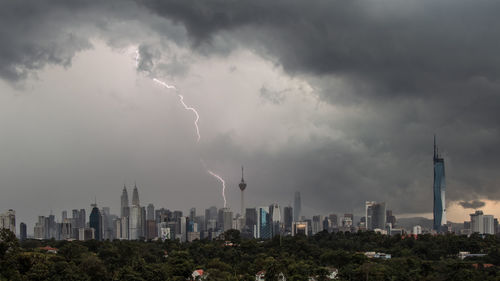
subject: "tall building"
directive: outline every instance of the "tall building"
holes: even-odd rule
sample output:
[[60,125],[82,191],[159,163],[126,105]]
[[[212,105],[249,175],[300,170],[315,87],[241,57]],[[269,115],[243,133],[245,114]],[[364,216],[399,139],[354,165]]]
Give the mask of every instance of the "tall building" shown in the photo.
[[257,221],[256,234],[256,238],[264,239],[268,239],[272,238],[271,221],[271,219],[269,211],[269,207],[258,207],[257,210]]
[[20,225],[20,232],[19,239],[22,241],[27,239],[27,225],[25,223],[21,222]]
[[493,215],[484,215],[483,220],[484,231],[482,232],[485,234],[489,234],[491,235],[495,234],[494,223],[494,219]]
[[276,203],[270,205],[269,210],[270,210],[271,226],[271,236],[281,235],[281,210],[280,206]]
[[372,212],[372,219],[370,229],[385,229],[386,223],[386,205],[383,201],[382,203],[375,203],[371,206]]
[[471,225],[471,233],[488,234],[495,234],[495,228],[494,230],[495,225],[494,218],[492,215],[484,215],[482,211],[478,210],[474,214],[470,214],[471,221],[470,225]]
[[208,209],[205,210],[205,229],[208,231],[215,231],[216,229],[217,215],[218,211],[216,207],[214,206],[213,206]]
[[196,216],[196,209],[197,208],[193,207],[190,209],[190,213],[189,218],[192,220],[194,220]]
[[291,206],[288,206],[284,207],[284,228],[285,232],[290,233],[291,233],[292,229],[293,217],[293,209]]
[[433,229],[439,232],[442,230],[442,226],[446,225],[447,221],[446,216],[445,193],[446,189],[445,180],[445,170],[444,159],[440,157],[438,152],[438,148],[436,144],[436,138],[434,135],[434,154],[433,158],[434,170],[433,191],[434,197],[433,214],[434,218],[433,223]]
[[223,209],[222,227],[223,225],[222,229],[224,232],[229,230],[233,228],[232,226],[233,218],[233,214],[230,210],[229,208],[223,208],[222,211]]
[[140,206],[140,204],[138,190],[136,183],[134,186],[133,193],[132,201],[132,205]]
[[333,228],[337,228],[338,226],[338,219],[337,214],[330,214],[329,217],[331,223],[331,227]]
[[372,230],[372,215],[373,217],[372,211],[373,213],[372,206],[377,202],[373,201],[365,201],[365,225],[367,230]]
[[301,196],[299,191],[296,191],[294,197],[294,204],[293,208],[294,212],[294,221],[299,221],[299,220],[301,213]]
[[139,199],[139,195],[136,183],[133,190],[132,204],[129,210],[129,240],[137,240],[143,237],[143,230],[145,223],[143,223],[144,216],[143,212],[145,211],[141,208]]
[[62,212],[62,220],[60,221],[65,221],[63,220],[67,219],[67,211],[65,210],[63,211]]
[[312,217],[312,233],[313,235],[321,231],[322,231],[323,227],[322,220],[322,216],[320,215],[316,215]]
[[122,191],[121,200],[121,209],[120,216],[123,217],[128,217],[129,215],[129,207],[128,194],[125,184]]
[[244,173],[243,167],[242,165],[242,176],[240,184],[239,182],[239,187],[241,191],[241,203],[240,208],[241,206],[241,210],[240,214],[243,219],[245,217],[244,213],[245,209],[244,204],[244,192],[247,186],[246,182],[244,180],[244,176],[243,171]]
[[89,217],[89,226],[94,229],[94,239],[98,240],[102,240],[103,236],[103,229],[102,218],[100,210],[98,208],[96,203],[91,205],[93,207],[91,213]]
[[387,210],[386,213],[386,221],[387,223],[391,223],[392,226],[395,226],[396,224],[396,217],[393,215],[392,210]]
[[15,218],[15,211],[11,209],[10,208],[7,212],[0,214],[0,229],[4,228],[7,229],[8,229],[15,234],[16,233]]
[[148,203],[147,210],[147,220],[155,220],[155,209],[153,204],[151,202],[149,205]]
[[474,233],[478,233],[482,234],[484,230],[484,221],[483,217],[484,215],[482,211],[479,210],[474,213],[475,214],[470,214],[471,222],[471,232]]
[[81,228],[85,228],[86,226],[86,213],[85,209],[80,209],[79,213],[79,217],[78,215],[80,222],[79,220],[79,224]]

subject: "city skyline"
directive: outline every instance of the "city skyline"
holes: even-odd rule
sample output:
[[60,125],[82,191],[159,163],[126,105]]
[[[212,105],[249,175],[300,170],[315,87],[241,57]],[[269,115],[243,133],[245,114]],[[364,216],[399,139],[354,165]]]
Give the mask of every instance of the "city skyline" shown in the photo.
[[227,201],[232,210],[238,210],[241,192],[238,188],[241,164],[245,164],[245,179],[250,184],[244,195],[247,206],[276,203],[286,206],[295,200],[288,195],[300,191],[303,214],[338,212],[359,214],[365,212],[365,201],[385,202],[398,216],[433,215],[433,167],[429,164],[433,134],[439,135],[440,155],[446,163],[446,215],[448,221],[465,221],[475,209],[500,216],[499,127],[497,115],[500,99],[498,95],[500,66],[496,63],[497,30],[500,21],[495,13],[500,4],[425,0],[360,2],[327,1],[312,5],[306,1],[277,1],[274,6],[263,0],[220,3],[216,0],[199,1],[106,1],[63,2],[0,1],[0,32],[3,44],[0,48],[0,166],[0,210],[15,209],[19,220],[31,225],[36,222],[36,214],[58,213],[74,206],[89,208],[95,197],[119,215],[120,202],[115,194],[125,184],[140,183],[144,192],[141,201],[177,209],[201,206],[221,205],[221,182],[206,171],[212,171],[227,181]]

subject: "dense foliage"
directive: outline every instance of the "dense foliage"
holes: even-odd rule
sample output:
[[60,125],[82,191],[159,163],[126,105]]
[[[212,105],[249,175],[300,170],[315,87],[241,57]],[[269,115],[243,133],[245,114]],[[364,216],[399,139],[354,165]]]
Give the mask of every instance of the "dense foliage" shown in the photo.
[[[229,245],[223,241],[213,241],[203,240],[190,243],[180,243],[176,241],[89,241],[44,241],[30,240],[19,242],[11,232],[3,229],[0,233],[0,280],[186,280],[195,269],[204,269],[208,274],[208,280],[255,280],[255,274],[261,270],[266,270],[266,280],[276,280],[275,276],[281,272],[285,274],[288,280],[307,280],[307,276],[316,276],[318,280],[325,280],[327,268],[334,267],[339,269],[340,280],[500,280],[500,239],[494,236],[481,237],[476,235],[470,237],[453,235],[442,235],[438,236],[422,235],[417,238],[396,236],[390,237],[370,232],[348,233],[332,233],[322,232],[312,237],[279,237],[266,241],[241,239],[238,231],[228,231],[225,238],[235,244]],[[369,259],[363,254],[366,250],[392,254],[392,260]],[[468,251],[472,253],[486,253],[489,255],[473,260],[461,260],[457,258],[458,251]],[[58,248],[57,254],[49,253],[39,248],[43,246]]]

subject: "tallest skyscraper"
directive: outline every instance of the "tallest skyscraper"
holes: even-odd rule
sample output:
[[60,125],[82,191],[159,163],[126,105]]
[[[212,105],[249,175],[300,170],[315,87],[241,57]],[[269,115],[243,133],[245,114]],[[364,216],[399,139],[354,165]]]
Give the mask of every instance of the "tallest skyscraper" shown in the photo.
[[433,229],[439,232],[442,230],[442,226],[447,223],[446,216],[445,191],[446,191],[445,180],[445,170],[444,159],[439,156],[438,148],[436,144],[436,138],[434,135],[434,154],[433,158],[434,170],[434,175],[433,188],[434,200],[433,213],[434,217],[433,224]]

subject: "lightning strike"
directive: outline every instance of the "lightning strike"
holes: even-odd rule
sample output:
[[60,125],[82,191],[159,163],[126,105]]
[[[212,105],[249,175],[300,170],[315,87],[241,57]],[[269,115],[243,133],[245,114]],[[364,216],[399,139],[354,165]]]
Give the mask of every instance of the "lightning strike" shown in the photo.
[[222,184],[223,189],[222,190],[222,195],[224,202],[224,208],[226,207],[226,203],[225,188],[226,188],[224,179],[218,175],[213,172],[209,170],[207,170],[209,174],[218,179]]
[[[184,96],[180,94],[178,94],[178,96],[180,100],[180,102],[186,110],[191,111],[195,114],[196,118],[194,122],[195,127],[197,135],[197,142],[199,142],[201,138],[200,132],[198,124],[200,117],[196,109],[187,105],[184,101]],[[152,80],[168,89],[176,89],[176,87],[172,85],[168,85],[168,84],[158,79],[154,78]]]
[[159,84],[163,86],[168,89],[176,89],[176,87],[172,85],[168,85],[168,84],[156,78],[153,78],[153,82],[154,81]]
[[[200,132],[198,124],[200,117],[196,109],[187,105],[184,101],[184,96],[180,94],[177,94],[179,98],[180,103],[181,103],[185,110],[191,111],[195,114],[196,118],[194,122],[195,127],[197,135],[198,144],[201,138]],[[224,207],[228,206],[227,205],[225,190],[226,188],[225,181],[222,177],[212,171],[208,169],[206,165],[202,159],[199,159],[209,174],[211,175],[220,181],[222,185],[222,195],[224,203]],[[151,80],[168,89],[178,90],[174,85],[170,85],[165,82],[155,78]],[[136,49],[135,53],[136,53],[135,61],[136,63],[136,69],[139,65],[140,55],[139,50]]]

